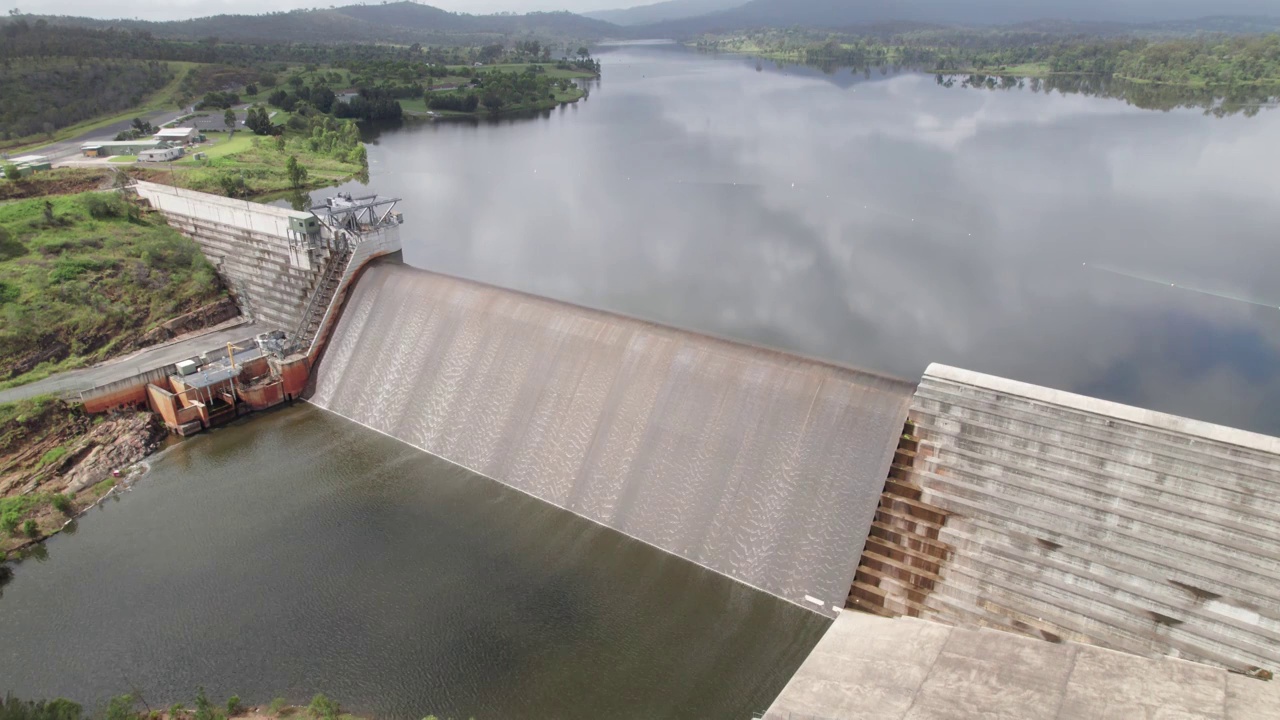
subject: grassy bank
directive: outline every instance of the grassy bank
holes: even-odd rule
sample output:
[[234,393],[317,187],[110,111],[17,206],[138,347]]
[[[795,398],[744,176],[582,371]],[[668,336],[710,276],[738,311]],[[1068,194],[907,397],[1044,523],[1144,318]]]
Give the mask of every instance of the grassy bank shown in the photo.
[[0,382],[7,386],[33,380],[51,371],[91,363],[150,344],[146,336],[163,322],[226,297],[215,273],[194,242],[180,235],[157,216],[145,215],[114,192],[81,194],[19,201],[0,206],[0,338]]
[[[318,116],[309,119],[297,118],[310,129],[288,130],[281,136],[258,136],[246,131],[238,131],[230,136],[215,135],[212,146],[194,148],[191,154],[176,162],[164,164],[138,164],[127,170],[131,176],[201,191],[238,197],[253,197],[298,189],[311,189],[335,185],[366,172],[366,156],[354,123]],[[291,157],[307,172],[301,181],[289,174],[288,164]],[[195,159],[195,153],[204,153],[205,159]]]
[[[228,720],[233,717],[247,720],[268,720],[274,718],[291,718],[317,720],[360,720],[357,716],[342,711],[339,703],[321,694],[316,694],[308,705],[291,705],[283,698],[277,698],[265,706],[247,706],[239,696],[233,695],[220,703],[213,702],[202,688],[198,688],[194,700],[189,708],[184,702],[175,702],[167,708],[152,708],[138,695],[128,694],[111,697],[106,706],[88,714],[80,704],[64,698],[50,700],[24,701],[8,693],[0,707],[0,720]],[[427,720],[436,720],[436,716],[428,716]]]

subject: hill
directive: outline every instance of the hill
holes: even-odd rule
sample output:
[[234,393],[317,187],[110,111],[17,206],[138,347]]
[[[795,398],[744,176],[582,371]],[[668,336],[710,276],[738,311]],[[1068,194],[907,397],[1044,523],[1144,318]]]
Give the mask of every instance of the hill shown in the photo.
[[621,29],[611,24],[566,12],[547,12],[518,15],[472,15],[449,12],[427,5],[403,1],[377,5],[355,5],[325,9],[301,10],[254,15],[219,15],[180,21],[102,20],[90,18],[61,16],[19,16],[26,21],[94,28],[116,28],[148,33],[155,37],[189,40],[217,39],[225,42],[358,43],[380,43],[479,44],[499,36],[528,36],[549,39],[592,41],[618,35]]
[[1135,24],[1182,23],[1213,15],[1220,25],[1227,27],[1240,25],[1239,19],[1225,16],[1250,16],[1264,19],[1278,12],[1274,0],[974,0],[962,4],[946,0],[752,0],[742,6],[697,17],[656,23],[632,29],[637,33],[653,37],[685,38],[705,33],[771,27],[805,27],[825,29],[840,29],[869,24],[905,21],[929,23],[975,25],[1003,25],[1051,20],[1085,23],[1116,23]]
[[662,2],[619,9],[582,13],[585,17],[622,26],[636,26],[692,18],[739,7],[745,4],[749,0],[668,0]]

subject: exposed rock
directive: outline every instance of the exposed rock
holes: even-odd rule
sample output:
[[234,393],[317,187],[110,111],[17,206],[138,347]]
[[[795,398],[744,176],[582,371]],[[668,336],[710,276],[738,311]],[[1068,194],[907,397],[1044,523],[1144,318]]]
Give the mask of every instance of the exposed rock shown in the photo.
[[62,485],[64,492],[77,493],[111,476],[112,472],[134,464],[156,450],[167,435],[160,418],[150,413],[133,413],[114,417],[96,426],[86,438],[78,456],[55,482]]

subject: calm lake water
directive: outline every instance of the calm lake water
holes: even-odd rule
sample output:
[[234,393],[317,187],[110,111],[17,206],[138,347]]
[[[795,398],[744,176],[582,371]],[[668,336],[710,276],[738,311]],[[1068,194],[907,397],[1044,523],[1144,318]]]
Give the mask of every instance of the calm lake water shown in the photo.
[[[1159,113],[1088,95],[940,87],[930,75],[781,68],[745,58],[700,56],[674,47],[624,47],[604,51],[605,75],[586,101],[533,119],[485,123],[416,123],[379,133],[370,149],[372,190],[403,197],[405,260],[413,265],[915,378],[934,361],[1269,433],[1280,433],[1280,250],[1275,158],[1280,156],[1280,112],[1218,118],[1190,109]],[[29,697],[67,695],[91,704],[136,685],[153,705],[190,698],[199,684],[219,699],[235,691],[251,703],[324,691],[357,710],[390,718],[418,718],[430,712],[484,718],[741,718],[765,708],[825,629],[825,621],[305,405],[193,439],[167,452],[131,494],[90,514],[74,534],[51,540],[46,561],[23,563],[0,597],[0,687]]]
[[136,686],[154,707],[192,698],[200,684],[219,702],[234,692],[252,704],[280,696],[303,703],[320,690],[355,710],[384,718],[418,719],[429,713],[464,718],[745,718],[766,708],[826,628],[825,619],[439,460],[312,406],[299,405],[182,442],[154,460],[154,470],[127,495],[85,516],[74,535],[51,539],[45,560],[22,562],[0,598],[0,688],[27,697],[67,696],[91,705]]
[[667,46],[613,48],[602,55],[606,70],[586,101],[531,121],[417,124],[381,133],[370,147],[372,191],[403,197],[405,260],[414,265],[702,331],[726,335],[914,379],[933,361],[1272,434],[1280,434],[1280,210],[1274,160],[1280,156],[1280,110],[1217,119],[1198,110],[1151,111],[1118,100],[1074,94],[940,87],[933,75],[784,68],[742,57],[713,57]]

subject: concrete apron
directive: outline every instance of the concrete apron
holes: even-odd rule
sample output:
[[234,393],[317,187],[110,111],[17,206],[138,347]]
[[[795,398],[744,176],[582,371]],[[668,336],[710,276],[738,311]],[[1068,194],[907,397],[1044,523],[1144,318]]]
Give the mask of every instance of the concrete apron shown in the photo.
[[1172,658],[1146,658],[1096,647],[1069,643],[1056,644],[995,630],[958,628],[913,618],[885,618],[847,610],[841,614],[765,714],[768,720],[930,720],[991,719],[1200,718],[1218,720],[1260,720],[1277,717],[1280,707],[1280,684],[1251,678],[1214,667]]

